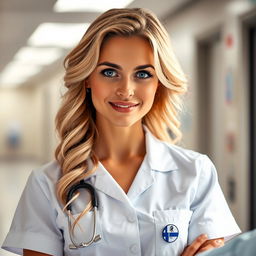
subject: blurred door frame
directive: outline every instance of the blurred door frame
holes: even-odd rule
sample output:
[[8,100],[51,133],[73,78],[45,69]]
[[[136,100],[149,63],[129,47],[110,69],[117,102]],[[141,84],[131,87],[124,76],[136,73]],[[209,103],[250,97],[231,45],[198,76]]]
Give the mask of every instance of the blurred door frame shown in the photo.
[[200,152],[208,155],[212,160],[217,168],[220,183],[224,194],[227,194],[226,178],[226,174],[223,170],[223,153],[224,129],[222,125],[225,117],[223,111],[222,111],[224,103],[223,88],[222,83],[224,74],[223,67],[223,62],[218,61],[222,58],[223,52],[222,36],[223,37],[222,27],[217,27],[197,40],[197,64],[198,70],[197,75],[198,93],[197,91],[198,98],[197,102],[198,124],[198,147]]
[[256,22],[253,24],[248,26],[248,39],[249,46],[248,44],[249,68],[249,99],[250,119],[249,117],[250,123],[250,162],[250,219],[250,229],[256,228]]
[[[214,54],[219,51],[217,48],[220,43],[221,39],[221,29],[217,27],[215,31],[210,31],[210,34],[206,35],[202,38],[198,39],[197,49],[198,71],[197,77],[198,79],[198,97],[197,108],[199,125],[198,134],[198,139],[199,151],[208,155],[212,158],[213,152],[212,143],[213,123],[214,122],[213,117],[214,112],[213,108],[214,102],[212,95],[214,87],[212,79],[213,74],[214,62]],[[219,72],[219,70],[216,71]]]

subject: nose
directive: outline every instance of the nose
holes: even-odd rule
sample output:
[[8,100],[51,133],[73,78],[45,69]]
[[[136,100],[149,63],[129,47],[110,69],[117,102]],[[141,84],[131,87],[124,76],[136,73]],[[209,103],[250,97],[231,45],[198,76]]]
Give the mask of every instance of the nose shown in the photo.
[[118,85],[116,92],[117,95],[123,99],[128,99],[132,97],[133,95],[134,97],[134,87],[132,81],[124,81]]

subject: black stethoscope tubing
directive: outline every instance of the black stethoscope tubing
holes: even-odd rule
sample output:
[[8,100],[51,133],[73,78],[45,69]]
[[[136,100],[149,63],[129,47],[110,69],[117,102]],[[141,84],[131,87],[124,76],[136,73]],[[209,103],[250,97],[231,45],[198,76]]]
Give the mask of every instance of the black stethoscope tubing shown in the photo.
[[[69,234],[72,244],[68,245],[70,249],[75,249],[87,247],[93,243],[98,241],[102,239],[101,238],[100,234],[96,235],[97,217],[98,201],[98,197],[95,189],[91,184],[87,183],[83,180],[82,180],[77,184],[73,185],[68,192],[67,197],[66,203],[68,204],[67,208],[68,214],[68,218]],[[71,226],[71,221],[72,207],[70,201],[73,197],[74,193],[80,189],[85,189],[89,191],[91,196],[92,203],[93,209],[93,231],[92,238],[87,242],[85,242],[77,243],[74,238]]]
[[[92,206],[98,208],[98,197],[95,189],[91,184],[87,183],[83,180],[82,180],[77,184],[73,185],[70,189],[67,195],[67,203],[71,200],[75,192],[80,189],[85,189],[89,190],[91,196],[92,202]],[[67,207],[67,210],[72,211],[71,206],[71,204],[70,203]]]

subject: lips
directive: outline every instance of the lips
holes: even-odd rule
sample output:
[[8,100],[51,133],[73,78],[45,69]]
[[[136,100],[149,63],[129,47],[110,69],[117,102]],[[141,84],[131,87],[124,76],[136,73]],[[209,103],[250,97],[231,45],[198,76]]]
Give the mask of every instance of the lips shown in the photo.
[[139,103],[135,104],[137,103],[122,102],[109,102],[110,104],[118,107],[124,108],[135,107],[139,105]]
[[136,108],[138,105],[139,107],[139,103],[125,102],[109,102],[109,103],[112,107],[113,108],[117,111],[120,112],[129,112]]

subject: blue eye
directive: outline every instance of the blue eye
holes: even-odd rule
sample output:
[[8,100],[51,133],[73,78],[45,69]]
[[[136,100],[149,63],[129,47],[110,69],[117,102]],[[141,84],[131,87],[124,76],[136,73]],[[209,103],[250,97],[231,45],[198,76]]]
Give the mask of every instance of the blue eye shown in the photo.
[[140,71],[136,73],[136,77],[140,79],[144,79],[152,77],[152,74],[150,72],[144,71]]
[[102,70],[101,73],[102,74],[107,77],[114,77],[118,74],[117,73],[115,70],[111,69],[104,69],[106,70]]

